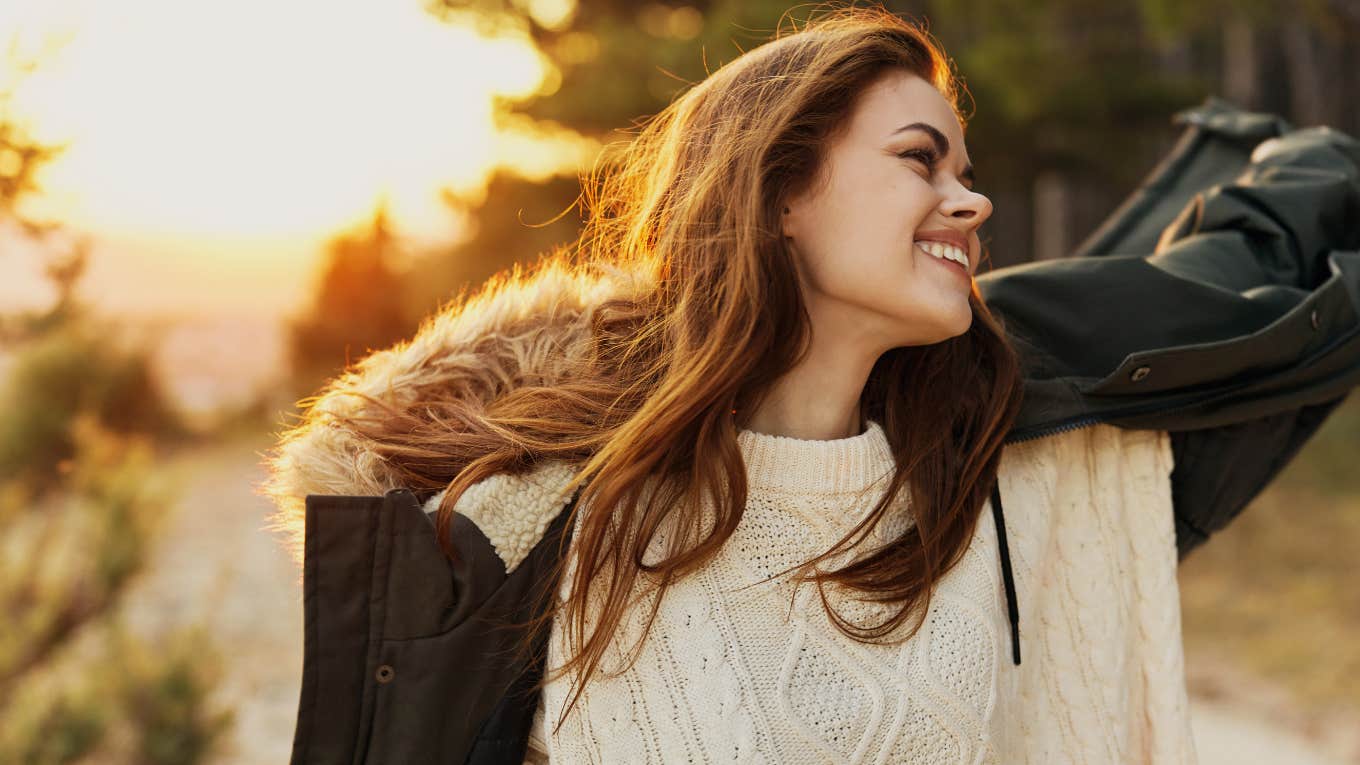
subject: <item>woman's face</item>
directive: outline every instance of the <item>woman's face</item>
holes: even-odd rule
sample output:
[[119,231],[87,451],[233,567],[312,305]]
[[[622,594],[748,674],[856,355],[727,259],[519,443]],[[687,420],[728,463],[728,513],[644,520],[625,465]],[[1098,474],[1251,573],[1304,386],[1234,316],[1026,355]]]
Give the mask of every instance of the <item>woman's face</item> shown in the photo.
[[[871,344],[881,351],[898,346],[932,344],[967,332],[973,318],[969,298],[980,250],[977,229],[992,213],[988,198],[971,190],[972,175],[960,125],[945,98],[927,81],[903,70],[893,70],[863,92],[844,129],[828,147],[821,182],[785,203],[782,228],[792,247],[815,336],[824,333],[843,341]],[[951,251],[967,260],[967,267],[936,255]]]

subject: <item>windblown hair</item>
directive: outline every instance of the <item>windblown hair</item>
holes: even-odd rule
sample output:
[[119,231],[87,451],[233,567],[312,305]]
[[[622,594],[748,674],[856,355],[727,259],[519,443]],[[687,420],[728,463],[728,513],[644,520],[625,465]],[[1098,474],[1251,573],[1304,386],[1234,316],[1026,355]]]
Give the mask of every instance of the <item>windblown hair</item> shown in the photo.
[[[641,639],[645,639],[668,586],[708,562],[735,531],[747,499],[746,473],[737,444],[738,429],[807,349],[810,327],[791,252],[778,226],[784,201],[817,182],[828,145],[848,121],[859,94],[890,70],[908,70],[936,86],[964,125],[959,103],[963,89],[943,51],[922,27],[879,8],[839,8],[775,36],[712,73],[644,124],[626,147],[582,179],[588,216],[579,240],[546,256],[531,272],[489,282],[461,310],[476,310],[490,290],[545,283],[605,291],[607,298],[588,306],[590,335],[561,350],[552,382],[522,384],[497,397],[470,396],[458,385],[429,386],[360,416],[336,415],[336,422],[380,458],[391,479],[413,489],[447,489],[435,521],[440,543],[453,559],[448,535],[458,497],[470,486],[497,473],[522,474],[545,460],[566,460],[578,470],[569,488],[580,493],[567,522],[574,564],[567,600],[549,596],[530,634],[563,617],[572,649],[560,672],[579,671],[569,712],[621,624],[636,585],[657,588]],[[861,395],[861,414],[882,424],[898,466],[884,495],[860,524],[826,552],[798,567],[800,581],[815,581],[831,619],[845,635],[864,641],[882,638],[917,615],[907,637],[920,630],[935,583],[961,559],[996,476],[1004,437],[1020,408],[1019,360],[974,285],[969,300],[974,317],[968,332],[936,344],[894,348],[877,359]],[[913,522],[900,537],[829,572],[815,565],[864,539],[902,492],[908,492]],[[823,583],[838,584],[900,608],[884,623],[866,628],[847,622],[829,605]],[[567,556],[559,554],[556,574],[543,585],[547,596],[564,574]],[[632,274],[630,287],[603,287],[607,275]],[[644,556],[662,528],[665,556]]]

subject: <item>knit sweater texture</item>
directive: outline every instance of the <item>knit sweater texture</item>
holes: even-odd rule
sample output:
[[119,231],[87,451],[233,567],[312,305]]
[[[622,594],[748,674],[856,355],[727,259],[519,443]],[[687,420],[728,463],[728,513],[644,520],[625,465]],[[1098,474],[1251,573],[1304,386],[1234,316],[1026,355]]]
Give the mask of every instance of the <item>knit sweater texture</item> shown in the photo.
[[[650,588],[635,588],[635,604],[578,702],[556,733],[552,729],[569,698],[569,675],[545,686],[531,730],[527,763],[1194,763],[1185,687],[1170,486],[1172,460],[1168,434],[1098,425],[1005,447],[999,477],[1019,603],[1023,664],[1012,664],[994,521],[988,504],[960,562],[937,584],[923,629],[905,641],[905,628],[867,645],[839,632],[812,582],[795,587],[790,574],[774,574],[826,551],[870,511],[886,488],[895,464],[881,424],[870,421],[861,435],[812,441],[741,430],[737,441],[748,472],[748,499],[739,526],[714,560],[667,591],[637,661],[623,671],[653,600]],[[862,544],[818,565],[826,571],[898,536],[913,520],[905,492]],[[828,584],[826,598],[845,620],[865,626],[880,624],[892,609]],[[558,667],[566,647],[563,625],[555,622],[549,636],[548,667]],[[571,555],[558,596],[565,598],[575,560]]]

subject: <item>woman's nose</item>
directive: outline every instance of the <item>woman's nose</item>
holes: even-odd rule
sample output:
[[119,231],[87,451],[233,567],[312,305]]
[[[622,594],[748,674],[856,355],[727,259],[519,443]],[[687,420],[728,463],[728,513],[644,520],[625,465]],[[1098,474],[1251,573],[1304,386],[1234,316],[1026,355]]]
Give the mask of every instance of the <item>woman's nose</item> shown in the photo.
[[942,203],[942,211],[946,216],[966,220],[975,225],[984,221],[992,214],[992,204],[989,198],[984,195],[960,186],[956,193],[952,195]]

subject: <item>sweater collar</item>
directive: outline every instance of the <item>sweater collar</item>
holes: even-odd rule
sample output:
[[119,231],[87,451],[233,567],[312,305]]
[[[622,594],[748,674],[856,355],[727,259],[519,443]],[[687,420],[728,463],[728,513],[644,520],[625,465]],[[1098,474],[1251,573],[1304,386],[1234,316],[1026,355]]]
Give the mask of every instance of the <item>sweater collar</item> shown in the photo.
[[746,465],[749,491],[774,491],[802,494],[840,494],[860,492],[880,480],[890,479],[895,465],[889,442],[881,425],[868,419],[866,429],[860,434],[844,438],[824,440],[805,439],[761,433],[741,428],[737,437],[738,445]]
[[[880,480],[890,480],[895,463],[885,432],[877,422],[868,419],[866,430],[858,435],[840,439],[812,440],[765,434],[745,429],[738,430],[737,442],[747,467],[748,491],[771,491],[801,494],[840,494],[861,492]],[[998,549],[1011,632],[1012,660],[1017,666],[1021,662],[1018,623],[1018,598],[1014,582],[998,476],[991,490],[991,507],[998,536]]]

